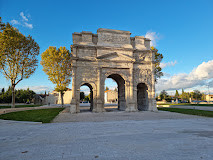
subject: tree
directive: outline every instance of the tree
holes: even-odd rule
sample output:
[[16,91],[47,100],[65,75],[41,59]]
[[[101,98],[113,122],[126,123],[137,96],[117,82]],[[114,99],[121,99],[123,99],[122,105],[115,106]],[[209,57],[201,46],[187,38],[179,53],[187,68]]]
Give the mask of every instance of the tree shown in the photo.
[[90,95],[85,96],[84,100],[87,101],[91,102],[91,93],[88,94]]
[[204,93],[202,93],[201,100],[206,101],[206,94]]
[[84,92],[80,92],[80,100],[82,100],[86,97],[85,96]]
[[154,71],[155,75],[155,81],[156,83],[158,79],[162,76],[163,76],[162,67],[161,69],[160,65],[161,60],[162,62],[163,56],[161,53],[158,53],[158,50],[154,47],[152,45],[151,49],[155,54],[155,60],[154,58],[155,68],[155,73]]
[[15,107],[15,86],[21,81],[28,78],[35,72],[37,65],[38,62],[37,57],[39,53],[39,45],[34,41],[30,35],[26,37],[15,28],[11,25],[9,23],[5,24],[1,22],[1,18],[0,21],[0,30],[1,28],[0,37],[0,69],[6,78],[11,81],[12,97],[12,102],[11,107]]
[[166,99],[168,97],[168,93],[164,90],[162,92],[161,90],[160,96],[161,100],[164,99]]
[[177,90],[176,89],[175,97],[176,99],[179,98],[179,94]]
[[109,90],[109,87],[106,86],[106,90],[105,88],[106,91]]
[[71,52],[64,47],[60,47],[59,49],[56,49],[56,47],[49,47],[46,51],[42,53],[41,58],[42,58],[41,62],[40,62],[43,67],[43,71],[48,75],[50,82],[51,80],[53,84],[56,84],[55,90],[58,92],[60,92],[62,103],[62,108],[64,104],[63,99],[64,90],[65,91],[69,88],[67,88],[71,80],[72,73],[71,66],[71,59],[72,55]]
[[182,88],[181,100],[182,101],[183,101],[185,97],[185,93],[183,89]]
[[197,99],[195,100],[201,99],[202,95],[202,94],[199,90],[195,90],[193,91],[194,95],[193,93],[193,98]]

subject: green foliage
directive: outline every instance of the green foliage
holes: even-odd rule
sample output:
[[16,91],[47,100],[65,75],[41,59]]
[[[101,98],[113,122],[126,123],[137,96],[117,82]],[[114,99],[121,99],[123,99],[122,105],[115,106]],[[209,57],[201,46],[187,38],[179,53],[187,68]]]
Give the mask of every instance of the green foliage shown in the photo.
[[66,91],[69,84],[71,80],[72,73],[71,66],[71,58],[72,56],[69,50],[68,51],[65,47],[61,47],[58,49],[55,48],[57,47],[49,47],[46,51],[42,53],[41,58],[42,58],[41,63],[42,67],[43,65],[43,71],[48,75],[50,82],[51,80],[53,84],[56,84],[55,90],[59,92],[64,91]]
[[[20,90],[15,90],[15,99],[17,103],[24,103],[28,101],[26,100],[33,101],[31,100],[35,97],[34,96],[36,93],[28,88],[27,90],[19,89]],[[11,103],[12,97],[12,91],[10,86],[6,92],[1,92],[0,95],[0,103]]]
[[105,91],[109,90],[109,86],[108,88],[107,85]]
[[85,96],[84,92],[80,92],[80,100],[84,100]]
[[164,100],[168,97],[168,93],[164,90],[162,92],[161,90],[160,96],[161,100],[164,99]]
[[53,84],[56,84],[55,90],[61,93],[62,107],[63,105],[63,97],[64,91],[65,91],[69,88],[67,88],[71,80],[72,72],[71,66],[72,62],[72,56],[71,52],[64,47],[60,47],[59,49],[56,49],[56,47],[49,47],[46,51],[42,53],[41,58],[42,58],[41,62],[40,62],[43,67],[43,71],[48,75],[50,82],[51,80]]
[[25,78],[29,78],[30,75],[34,73],[37,66],[37,61],[38,63],[37,57],[39,53],[39,49],[40,49],[37,43],[33,40],[31,36],[26,37],[18,31],[18,30],[8,23],[4,26],[6,27],[1,28],[0,37],[0,67],[3,71],[3,73],[7,79],[11,80],[12,84],[16,84]]
[[87,101],[91,102],[91,92],[89,95],[85,96],[84,100]]
[[179,98],[179,94],[177,90],[176,89],[175,98]]
[[162,62],[163,56],[160,52],[159,54],[158,51],[155,47],[152,46],[151,49],[155,54],[155,61],[154,59],[155,65],[155,81],[156,83],[158,79],[162,76],[163,76],[162,67],[161,69],[160,64],[161,60]]
[[8,120],[25,121],[31,121],[35,122],[50,123],[59,113],[59,112],[63,110],[65,108],[53,108],[51,109],[42,109],[34,110],[22,111],[9,113],[1,115],[0,114],[0,119]]
[[200,100],[202,96],[202,93],[198,90],[194,90],[193,98],[197,99],[195,100]]
[[0,21],[0,69],[5,77],[6,79],[10,80],[12,88],[12,95],[13,99],[12,102],[12,106],[15,106],[15,98],[14,91],[15,87],[18,83],[24,79],[29,78],[35,71],[38,62],[37,57],[39,53],[39,45],[34,41],[30,35],[26,37],[15,28],[11,25],[8,23],[6,24],[2,23],[1,18]]

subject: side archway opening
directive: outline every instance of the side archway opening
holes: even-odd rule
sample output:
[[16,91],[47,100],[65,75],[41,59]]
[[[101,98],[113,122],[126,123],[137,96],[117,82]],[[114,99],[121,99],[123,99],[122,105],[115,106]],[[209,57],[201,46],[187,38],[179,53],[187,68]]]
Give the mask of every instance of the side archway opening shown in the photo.
[[85,84],[81,85],[80,90],[80,112],[91,111],[93,110],[93,87],[88,83],[83,83]]
[[139,111],[144,111],[148,110],[148,88],[146,84],[144,83],[139,83],[137,86],[137,107]]

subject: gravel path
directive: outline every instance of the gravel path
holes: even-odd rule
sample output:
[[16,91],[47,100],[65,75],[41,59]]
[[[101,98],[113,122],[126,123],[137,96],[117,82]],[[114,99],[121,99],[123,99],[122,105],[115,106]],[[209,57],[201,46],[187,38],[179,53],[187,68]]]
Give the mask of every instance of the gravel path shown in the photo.
[[[127,159],[136,160],[140,159],[149,160],[212,160],[213,154],[212,150],[213,146],[213,118],[189,117],[186,119],[178,117],[180,118],[166,119],[144,120],[129,120],[115,121],[93,122],[74,122],[42,124],[12,122],[0,120],[0,159],[3,160],[72,160],[91,160],[95,159],[104,160],[129,160]],[[143,113],[136,113],[145,117],[149,117],[154,114],[161,115],[165,113],[152,113],[147,112]],[[127,113],[105,113],[109,115],[113,114],[114,116],[120,114],[126,117]],[[85,116],[85,113],[79,115]],[[130,113],[134,117],[134,113]]]
[[132,120],[138,120],[136,121],[145,120],[151,120],[170,119],[185,119],[194,118],[192,119],[201,118],[205,118],[203,117],[191,115],[182,114],[178,113],[161,111],[155,112],[146,111],[140,112],[129,112],[121,111],[105,112],[101,113],[85,112],[74,114],[66,113],[66,109],[65,111],[60,113],[53,121],[54,122],[93,122],[112,121]]

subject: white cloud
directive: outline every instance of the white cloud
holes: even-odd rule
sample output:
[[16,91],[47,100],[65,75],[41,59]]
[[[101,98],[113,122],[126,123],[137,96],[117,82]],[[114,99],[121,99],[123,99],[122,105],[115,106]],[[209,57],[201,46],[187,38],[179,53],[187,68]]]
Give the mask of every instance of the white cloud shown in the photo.
[[23,12],[20,12],[20,16],[21,16],[23,21],[28,21],[28,19],[24,14]]
[[54,90],[50,88],[51,87],[41,85],[39,86],[26,86],[18,87],[17,85],[16,89],[25,89],[30,88],[28,89],[32,90],[37,93],[45,93],[43,92],[47,91],[45,92],[52,91]]
[[32,29],[33,28],[33,24],[32,24],[28,22],[29,20],[27,17],[30,17],[29,13],[27,16],[25,16],[23,12],[20,12],[19,16],[20,15],[21,16],[21,20],[20,21],[16,20],[15,19],[11,20],[11,23],[14,25],[19,25]]
[[11,23],[14,25],[20,24],[17,20],[13,19],[12,21],[11,19]]
[[163,68],[170,66],[173,66],[178,63],[177,62],[176,59],[173,63],[173,61],[165,63],[164,62],[160,63],[160,67]]
[[189,89],[193,87],[204,86],[204,85],[206,86],[209,84],[211,86],[213,82],[212,83],[213,75],[213,60],[211,60],[207,62],[203,62],[203,63],[199,65],[188,74],[184,73],[182,73],[169,77],[164,77],[158,80],[158,83],[156,84],[156,88],[158,91],[165,90],[172,90],[185,89]]
[[157,45],[158,40],[160,40],[160,35],[158,33],[154,32],[152,32],[148,31],[145,36],[145,37],[150,39],[151,41],[150,45],[156,47]]
[[24,22],[24,26],[31,29],[33,28],[33,25],[26,22]]

